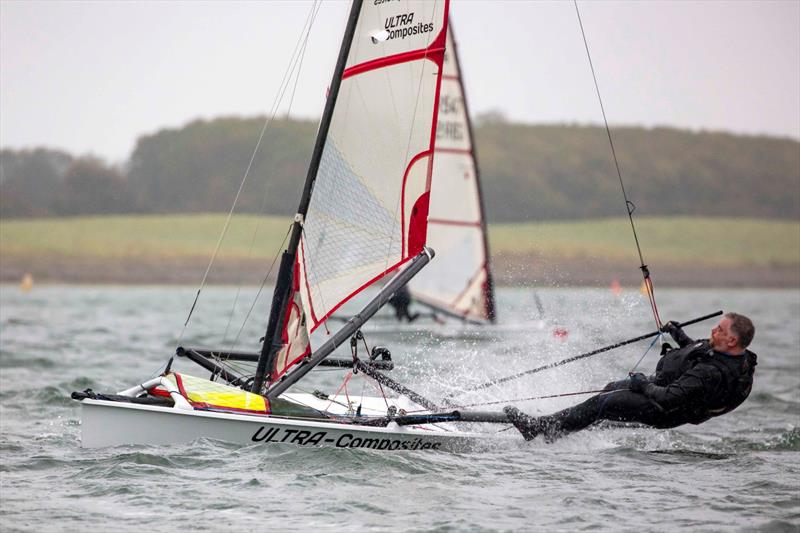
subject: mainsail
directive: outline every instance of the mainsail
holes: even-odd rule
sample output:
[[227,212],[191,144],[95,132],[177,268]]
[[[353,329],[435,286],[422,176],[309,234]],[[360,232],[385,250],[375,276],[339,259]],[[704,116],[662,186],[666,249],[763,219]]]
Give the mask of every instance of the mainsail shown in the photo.
[[468,321],[483,322],[495,320],[495,308],[484,213],[479,177],[471,126],[461,75],[461,71],[451,25],[448,32],[440,95],[436,145],[427,242],[437,253],[437,261],[429,266],[409,283],[412,299],[450,315],[454,315]]
[[[265,353],[272,338],[272,352],[267,359],[268,381],[274,382],[310,353],[309,335],[346,301],[418,255],[425,245],[439,101],[446,37],[448,0],[384,1],[355,2],[309,170],[304,198],[294,224],[298,235],[295,251],[291,240],[284,260],[294,266],[282,265],[285,281],[280,274],[271,312],[280,314],[273,338],[268,329]],[[257,374],[254,389],[261,384]]]

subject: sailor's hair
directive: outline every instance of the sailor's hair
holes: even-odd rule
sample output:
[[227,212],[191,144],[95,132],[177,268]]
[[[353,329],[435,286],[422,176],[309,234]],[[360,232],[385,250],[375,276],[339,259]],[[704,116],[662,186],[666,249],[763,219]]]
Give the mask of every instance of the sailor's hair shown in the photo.
[[743,348],[747,348],[752,341],[755,332],[755,328],[751,320],[746,316],[736,313],[731,312],[724,315],[731,320],[731,331],[738,337],[739,345]]

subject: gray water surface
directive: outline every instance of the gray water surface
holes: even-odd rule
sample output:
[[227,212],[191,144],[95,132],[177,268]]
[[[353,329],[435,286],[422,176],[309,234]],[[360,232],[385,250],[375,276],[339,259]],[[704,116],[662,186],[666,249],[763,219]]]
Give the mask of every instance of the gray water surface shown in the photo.
[[[206,288],[188,328],[181,330],[196,290],[177,287],[76,287],[38,286],[26,294],[11,286],[0,287],[0,530],[9,531],[143,530],[414,531],[598,530],[665,531],[678,527],[706,531],[799,531],[800,518],[800,292],[753,290],[660,290],[657,298],[662,319],[686,320],[721,308],[752,316],[758,329],[752,349],[759,354],[754,390],[747,402],[734,412],[701,425],[664,430],[599,426],[552,443],[518,441],[462,454],[307,448],[281,444],[242,446],[207,439],[178,446],[126,446],[92,450],[80,448],[80,406],[68,398],[73,389],[115,392],[156,374],[179,344],[256,350],[264,329],[266,302],[257,302],[243,328],[254,291],[223,287]],[[567,357],[656,329],[645,297],[634,290],[617,296],[604,289],[499,290],[500,325],[484,329],[426,323],[398,327],[388,320],[376,320],[364,330],[370,345],[385,344],[392,350],[397,367],[391,377],[436,400],[463,387]],[[657,349],[646,341],[509,383],[505,386],[458,397],[461,404],[498,410],[507,402],[541,415],[577,402],[586,396],[524,401],[534,396],[591,390],[624,376],[645,353],[638,371],[651,372],[658,358]],[[343,371],[318,371],[298,388],[332,392],[342,383]],[[375,395],[373,386],[353,380],[349,393]],[[694,337],[706,337],[713,320],[686,329]],[[185,361],[176,362],[177,370],[205,377],[205,372]],[[495,425],[480,429],[489,433],[506,429]],[[557,327],[568,332],[566,338],[552,335]],[[544,315],[537,310],[536,296],[543,302]]]

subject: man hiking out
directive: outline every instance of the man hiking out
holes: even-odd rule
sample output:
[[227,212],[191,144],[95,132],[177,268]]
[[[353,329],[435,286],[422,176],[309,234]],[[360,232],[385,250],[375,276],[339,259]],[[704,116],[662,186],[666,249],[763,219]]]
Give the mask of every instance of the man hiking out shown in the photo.
[[676,322],[669,322],[661,330],[670,334],[680,347],[666,352],[657,364],[656,373],[649,377],[637,372],[624,380],[608,384],[603,392],[580,404],[548,416],[531,417],[508,405],[504,410],[508,418],[528,441],[540,434],[549,440],[583,429],[597,421],[604,420],[639,423],[658,428],[671,428],[688,423],[697,424],[735,409],[747,398],[751,390],[757,356],[747,349],[753,338],[755,330],[750,319],[737,313],[727,313],[712,330],[709,340],[694,341],[683,332]]

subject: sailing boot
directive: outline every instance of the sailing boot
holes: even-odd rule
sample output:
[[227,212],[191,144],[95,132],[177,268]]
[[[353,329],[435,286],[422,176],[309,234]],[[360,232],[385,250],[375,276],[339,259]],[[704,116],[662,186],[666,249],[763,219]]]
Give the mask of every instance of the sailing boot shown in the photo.
[[544,428],[538,419],[525,414],[518,409],[512,406],[505,406],[503,410],[509,421],[513,424],[515,428],[519,430],[525,440],[533,440],[538,434],[542,432]]

